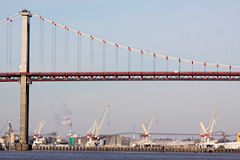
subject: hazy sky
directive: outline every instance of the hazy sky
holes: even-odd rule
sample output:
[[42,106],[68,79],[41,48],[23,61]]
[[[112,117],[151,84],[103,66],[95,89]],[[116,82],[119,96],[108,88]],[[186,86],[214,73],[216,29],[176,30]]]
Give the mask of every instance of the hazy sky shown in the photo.
[[[170,0],[166,1],[160,0],[150,0],[146,1],[138,0],[101,1],[93,0],[86,1],[76,0],[43,0],[39,1],[27,0],[10,0],[0,2],[0,20],[19,10],[26,8],[39,14],[88,33],[110,40],[138,48],[159,52],[172,56],[187,58],[192,58],[203,61],[240,65],[240,44],[240,0]],[[112,103],[110,115],[105,121],[111,120],[109,128],[105,123],[102,133],[113,133],[129,131],[141,131],[140,125],[142,121],[149,122],[156,107],[159,107],[159,127],[154,123],[152,132],[173,132],[200,133],[200,127],[199,122],[202,121],[206,124],[210,118],[211,114],[215,107],[220,107],[217,116],[217,130],[223,130],[230,134],[240,131],[239,121],[240,116],[239,82],[56,82],[34,82],[30,88],[30,131],[33,131],[42,119],[46,121],[44,132],[57,131],[64,135],[69,128],[62,126],[58,126],[55,122],[55,115],[67,108],[70,112],[74,132],[84,136],[96,117],[100,117],[105,108],[108,101]],[[19,83],[0,83],[0,100],[1,104],[0,123],[0,129],[8,119],[12,119],[14,128],[19,129],[20,89]],[[31,55],[37,55],[37,40],[31,45]],[[33,42],[38,33],[38,29],[31,31]],[[31,64],[33,69],[37,69],[35,64]],[[38,22],[35,17],[35,25],[38,26]],[[46,49],[51,50],[47,44]]]

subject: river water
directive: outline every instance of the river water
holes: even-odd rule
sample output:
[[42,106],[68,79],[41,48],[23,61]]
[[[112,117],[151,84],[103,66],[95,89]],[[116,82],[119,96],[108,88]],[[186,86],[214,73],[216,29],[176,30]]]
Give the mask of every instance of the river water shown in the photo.
[[149,152],[100,152],[94,151],[96,152],[90,151],[27,151],[23,152],[19,151],[0,151],[0,160],[240,160],[240,154],[222,153],[171,153]]

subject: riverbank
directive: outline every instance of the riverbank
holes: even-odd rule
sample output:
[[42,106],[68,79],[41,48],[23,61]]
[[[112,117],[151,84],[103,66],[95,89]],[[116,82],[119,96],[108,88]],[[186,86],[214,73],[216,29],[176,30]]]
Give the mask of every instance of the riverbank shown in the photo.
[[57,151],[118,151],[137,152],[205,152],[226,153],[240,153],[240,149],[224,149],[206,148],[183,148],[165,147],[145,147],[147,148],[141,147],[91,147],[73,146],[54,146],[44,145],[42,146],[34,146],[33,145],[32,150],[52,151],[56,150]]

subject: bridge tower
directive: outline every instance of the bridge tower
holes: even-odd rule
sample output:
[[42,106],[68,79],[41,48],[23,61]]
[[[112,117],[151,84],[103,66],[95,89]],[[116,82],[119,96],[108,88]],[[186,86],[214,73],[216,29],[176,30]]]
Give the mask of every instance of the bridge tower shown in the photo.
[[[32,147],[28,144],[28,138],[29,118],[29,83],[26,75],[22,74],[20,83],[21,87],[21,97],[20,116],[20,143],[17,144],[16,149],[19,150],[28,150]],[[29,72],[29,46],[30,26],[30,22],[31,12],[25,9],[19,12],[22,17],[22,30],[21,59],[20,72],[24,73]]]

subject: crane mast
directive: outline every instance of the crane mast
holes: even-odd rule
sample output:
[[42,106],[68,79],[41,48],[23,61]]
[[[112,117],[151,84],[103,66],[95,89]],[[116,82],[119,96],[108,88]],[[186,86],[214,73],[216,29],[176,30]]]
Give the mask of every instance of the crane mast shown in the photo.
[[152,118],[149,124],[148,128],[147,132],[148,130],[148,134],[150,132],[154,119],[155,121],[156,116],[158,113],[158,109],[156,109]]
[[145,126],[143,122],[142,121],[141,125],[144,132],[144,134],[148,134],[148,131],[147,131]]
[[98,136],[101,129],[104,121],[109,109],[111,104],[109,103],[111,102],[108,102],[107,107],[104,112],[101,118],[100,123],[96,125],[96,136]]
[[216,124],[216,121],[215,114],[217,110],[217,109],[216,107],[211,117],[211,119],[208,125],[207,130],[209,133],[212,133],[213,128]]

